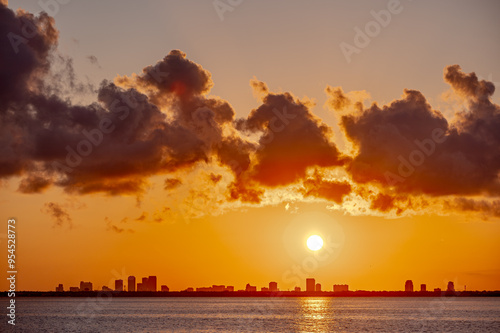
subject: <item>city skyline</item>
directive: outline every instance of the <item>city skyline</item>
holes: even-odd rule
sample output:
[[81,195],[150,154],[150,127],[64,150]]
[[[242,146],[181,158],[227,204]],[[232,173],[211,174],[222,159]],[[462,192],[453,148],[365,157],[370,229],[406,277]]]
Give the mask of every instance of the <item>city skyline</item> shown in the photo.
[[[136,288],[135,282],[137,277],[130,275],[126,281],[130,281],[128,285],[124,285],[122,279],[115,280],[115,288],[112,289],[104,285],[100,288],[93,289],[93,284],[89,282],[80,281],[80,288],[72,287],[64,291],[63,284],[59,284],[55,289],[56,292],[71,291],[111,291],[120,292],[124,291],[131,292],[158,292],[156,291],[167,292],[173,291],[202,292],[260,292],[267,292],[290,291],[290,289],[282,290],[278,289],[278,283],[274,281],[270,281],[267,287],[261,287],[253,286],[248,282],[244,289],[237,289],[232,285],[218,285],[214,284],[210,287],[189,287],[178,290],[170,290],[169,285],[162,284],[159,291],[156,284],[157,276],[142,277],[142,284],[146,287]],[[297,292],[303,291],[306,292],[329,292],[327,291],[339,292],[358,291],[356,290],[350,290],[348,284],[333,284],[331,290],[322,287],[322,284],[318,283],[315,278],[306,278],[305,283],[305,290],[300,286],[296,286],[292,289]],[[420,290],[414,290],[413,281],[407,279],[402,290],[387,290],[390,291],[420,292],[427,292],[427,284],[420,284]],[[445,283],[446,288],[442,289],[439,286],[433,289],[434,293],[444,290],[447,292],[456,292],[453,280]],[[361,289],[361,291],[366,291],[366,289]],[[490,290],[493,291],[500,291],[498,290]]]
[[[307,277],[315,276],[314,290],[331,290],[333,283],[347,283],[352,290],[389,290],[402,288],[401,282],[412,278],[414,290],[446,289],[449,280],[460,290],[500,290],[500,158],[499,29],[500,1],[481,0],[481,4],[467,0],[417,1],[401,0],[345,1],[244,1],[224,11],[209,1],[121,1],[0,0],[0,221],[0,246],[17,258],[0,261],[2,270],[19,269],[16,278],[0,280],[0,290],[9,290],[13,280],[18,290],[53,291],[58,284],[79,289],[80,280],[102,287],[128,289],[128,276],[136,275],[135,290],[205,288],[215,285],[268,288],[271,280],[287,291],[302,285]],[[5,247],[14,235],[19,241],[15,249]],[[148,280],[151,273],[167,280]]]

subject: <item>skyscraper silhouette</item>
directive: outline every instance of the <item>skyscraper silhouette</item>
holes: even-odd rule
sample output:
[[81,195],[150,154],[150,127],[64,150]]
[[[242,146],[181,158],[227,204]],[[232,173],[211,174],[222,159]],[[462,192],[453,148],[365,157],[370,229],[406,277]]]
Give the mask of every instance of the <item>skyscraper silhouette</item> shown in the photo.
[[307,278],[306,281],[306,290],[307,292],[311,292],[315,291],[315,279],[313,278]]
[[412,280],[407,280],[405,284],[405,291],[408,292],[413,292],[413,284]]
[[129,276],[128,279],[128,291],[131,292],[135,292],[136,290],[136,281],[135,276]]
[[123,280],[119,279],[120,280],[115,280],[115,291],[123,291]]

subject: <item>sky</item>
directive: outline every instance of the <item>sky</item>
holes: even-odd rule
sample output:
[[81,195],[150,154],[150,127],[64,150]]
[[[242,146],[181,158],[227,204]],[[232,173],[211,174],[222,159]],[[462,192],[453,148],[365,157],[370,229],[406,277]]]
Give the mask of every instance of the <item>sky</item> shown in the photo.
[[[6,248],[7,219],[16,218],[18,281],[19,290],[52,290],[61,282],[66,289],[91,280],[95,287],[113,286],[115,279],[154,275],[172,290],[223,284],[242,290],[247,283],[262,287],[275,280],[281,289],[305,288],[305,278],[313,277],[330,291],[333,284],[348,284],[352,290],[402,290],[406,280],[443,290],[451,280],[459,290],[500,290],[500,179],[500,100],[495,89],[500,83],[498,1],[223,1],[8,1],[0,1],[0,6],[0,93],[0,246]],[[326,246],[316,253],[306,248],[306,239],[314,233],[323,237]],[[0,281],[0,290],[8,289],[6,281]],[[1,260],[0,268],[6,272],[7,261]]]

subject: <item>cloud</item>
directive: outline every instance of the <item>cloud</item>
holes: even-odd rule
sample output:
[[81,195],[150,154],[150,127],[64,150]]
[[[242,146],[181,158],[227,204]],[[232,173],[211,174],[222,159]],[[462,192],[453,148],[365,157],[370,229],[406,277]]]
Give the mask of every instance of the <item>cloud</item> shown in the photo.
[[72,219],[68,212],[62,208],[59,204],[52,202],[48,202],[50,203],[45,203],[44,207],[40,210],[44,213],[48,215],[53,219],[55,228],[56,227],[61,227],[65,225],[66,223],[71,229],[72,225]]
[[415,194],[425,194],[433,196],[452,195],[475,195],[483,193],[497,195],[499,191],[498,173],[500,172],[500,136],[497,129],[500,124],[500,111],[498,106],[491,103],[489,99],[493,90],[490,84],[485,82],[478,82],[474,74],[466,75],[460,72],[458,66],[451,66],[446,69],[445,79],[459,92],[471,98],[471,109],[458,115],[458,120],[451,123],[438,111],[433,109],[420,92],[406,89],[403,97],[381,108],[376,104],[357,113],[342,116],[342,126],[349,140],[353,142],[358,151],[348,168],[355,182],[363,184],[370,183],[393,187],[398,193]]
[[[36,16],[21,10],[15,13],[2,1],[0,5],[0,35],[8,37],[0,40],[0,182],[15,176],[20,179],[17,191],[27,194],[43,193],[52,186],[60,187],[67,193],[77,195],[100,193],[114,196],[131,195],[142,198],[150,188],[150,179],[159,174],[165,179],[165,197],[173,197],[181,192],[186,200],[197,200],[195,216],[204,214],[207,205],[237,207],[277,202],[269,196],[280,191],[297,200],[326,200],[337,205],[344,205],[347,198],[362,196],[369,201],[368,208],[375,212],[401,212],[416,207],[421,198],[461,197],[465,200],[482,196],[497,197],[500,193],[500,108],[491,99],[495,89],[494,83],[478,79],[474,73],[465,74],[457,64],[445,68],[444,79],[465,102],[466,108],[450,120],[433,108],[420,91],[406,89],[401,97],[381,107],[376,102],[367,108],[363,103],[370,97],[366,91],[344,92],[342,87],[326,86],[327,106],[339,116],[341,129],[354,148],[352,152],[341,153],[333,139],[333,129],[313,113],[314,104],[306,99],[298,99],[291,92],[273,93],[264,82],[254,78],[249,82],[261,104],[239,119],[230,103],[221,97],[208,95],[214,85],[211,73],[179,50],[173,50],[155,64],[144,67],[138,74],[118,76],[112,81],[103,81],[97,89],[80,81],[74,72],[72,60],[59,54],[57,48],[59,34],[51,17],[44,13]],[[55,203],[47,203],[43,211],[54,217],[56,224],[71,223],[70,215]],[[467,202],[454,203],[458,210],[476,210],[496,215],[495,205],[490,202],[481,205],[477,199],[474,204]],[[77,104],[77,97],[90,92],[95,94],[93,103]],[[187,175],[201,169],[205,172],[191,184],[179,175]],[[159,222],[164,218],[153,212],[151,220]],[[343,175],[327,176],[319,169]],[[98,64],[96,56],[88,56],[90,63]],[[143,221],[148,217],[144,214],[136,220]]]
[[444,202],[445,208],[449,210],[456,210],[461,212],[465,212],[478,213],[486,219],[491,216],[496,217],[500,217],[500,200],[473,199],[471,198],[459,197],[452,200],[448,200]]
[[249,173],[248,178],[268,187],[282,186],[295,183],[304,178],[309,167],[327,167],[342,166],[348,159],[340,154],[336,146],[331,140],[332,130],[311,112],[307,104],[297,99],[289,93],[276,94],[270,93],[263,98],[263,104],[256,109],[252,110],[248,117],[238,121],[238,127],[244,131],[261,134],[255,154],[255,163]]
[[101,67],[96,56],[92,55],[90,55],[86,57],[92,65],[94,65],[98,67],[98,68],[102,68]]
[[107,217],[104,218],[107,228],[108,231],[111,231],[120,234],[126,232],[130,233],[134,233],[135,232],[133,229],[129,229],[121,228],[112,223],[111,219],[110,219]]

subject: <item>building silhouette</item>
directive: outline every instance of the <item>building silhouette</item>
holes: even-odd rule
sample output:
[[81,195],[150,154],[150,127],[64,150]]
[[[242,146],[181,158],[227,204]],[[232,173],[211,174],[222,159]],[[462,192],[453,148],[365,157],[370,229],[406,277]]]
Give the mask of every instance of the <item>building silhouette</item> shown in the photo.
[[136,281],[135,276],[129,276],[128,279],[128,291],[131,292],[135,292],[136,290]]
[[307,278],[306,281],[306,290],[307,292],[311,292],[315,291],[315,279],[313,278]]
[[227,286],[225,290],[226,291],[233,292],[234,290],[234,286]]
[[407,280],[405,283],[405,291],[408,292],[413,292],[413,284],[412,280]]
[[422,292],[426,292],[427,291],[426,288],[426,284],[421,284],[420,287],[420,291]]
[[118,291],[123,291],[123,280],[119,279],[120,280],[115,280],[115,289],[113,290]]
[[147,282],[148,280],[148,291],[152,291],[156,292],[157,290],[157,277],[155,276],[149,276]]
[[164,285],[161,285],[161,291],[164,292],[169,292],[169,290],[168,286]]
[[269,282],[269,291],[273,292],[277,292],[278,291],[277,282]]
[[247,284],[245,290],[245,291],[249,292],[253,292],[257,291],[257,287],[256,286],[252,286],[249,284]]
[[294,290],[296,292],[301,292],[301,288],[299,287],[295,287]]
[[87,282],[81,281],[80,284],[80,291],[93,291],[93,287],[91,282]]
[[321,284],[319,283],[318,282],[315,286],[315,291],[317,292],[321,292]]
[[102,291],[114,291],[112,289],[106,286],[103,286],[102,289]]
[[346,284],[342,284],[344,285],[333,285],[333,291],[336,292],[347,292],[348,290],[348,285]]
[[441,292],[441,288],[434,288],[434,292],[436,293],[440,293]]
[[447,292],[455,292],[455,290],[454,283],[451,281],[449,281],[447,287]]
[[267,287],[262,287],[261,290],[263,292],[269,292],[269,288]]
[[79,292],[80,290],[80,288],[76,287],[70,287],[70,290],[68,291],[73,292]]
[[55,291],[58,292],[62,292],[64,291],[63,284],[59,284],[56,288]]

